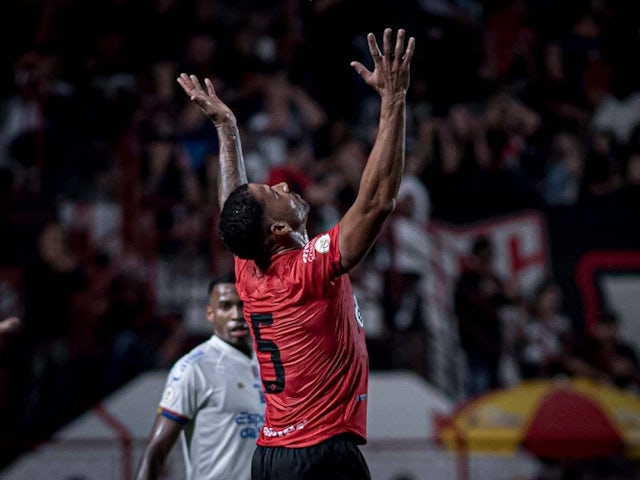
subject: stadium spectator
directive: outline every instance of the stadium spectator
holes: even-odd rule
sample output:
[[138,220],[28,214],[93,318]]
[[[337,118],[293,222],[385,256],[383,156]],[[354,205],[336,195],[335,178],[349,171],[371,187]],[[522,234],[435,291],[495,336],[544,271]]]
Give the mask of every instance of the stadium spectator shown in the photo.
[[556,283],[549,281],[539,285],[534,294],[529,310],[529,315],[515,343],[517,356],[521,377],[525,379],[534,378],[549,378],[564,372],[565,362],[571,329],[570,319],[561,312],[561,291]]
[[473,241],[467,266],[456,280],[454,294],[454,310],[457,318],[460,341],[466,362],[467,394],[473,396],[501,386],[499,369],[503,346],[502,337],[502,323],[499,310],[508,300],[502,281],[493,270],[493,245],[487,237],[478,237]]
[[49,222],[42,229],[37,240],[37,252],[26,270],[25,285],[25,293],[24,334],[29,362],[29,384],[28,395],[24,402],[25,408],[25,420],[32,430],[45,432],[55,424],[59,417],[66,417],[70,414],[68,401],[63,398],[63,393],[72,390],[72,382],[67,373],[73,358],[70,342],[70,336],[75,317],[74,306],[75,297],[86,287],[86,272],[69,250],[65,234],[58,222]]
[[571,345],[567,362],[567,368],[570,374],[586,376],[597,381],[603,381],[622,388],[626,388],[638,391],[640,387],[640,364],[638,356],[633,346],[624,339],[620,338],[618,326],[618,316],[613,312],[609,311],[602,313],[590,332],[574,340]]
[[393,367],[398,368],[408,368],[421,374],[426,377],[427,360],[424,354],[427,330],[425,284],[430,267],[429,262],[429,249],[428,222],[430,217],[431,203],[428,190],[420,178],[424,166],[421,158],[413,148],[408,148],[405,164],[405,171],[399,188],[396,207],[381,235],[380,241],[376,247],[376,265],[382,274],[384,285],[382,302],[385,322],[393,345]]
[[576,136],[567,132],[559,132],[552,138],[549,154],[548,164],[544,181],[544,199],[548,205],[576,205],[580,200],[583,174],[585,166],[584,147]]
[[315,158],[315,153],[312,141],[307,138],[289,139],[285,160],[281,164],[272,166],[265,182],[270,185],[275,185],[283,182],[288,184],[290,189],[294,192],[299,192],[309,203],[313,208],[313,213],[310,213],[309,224],[309,231],[314,232],[324,231],[323,226],[332,225],[339,216],[338,194],[343,186],[344,180],[337,172],[331,171],[328,167],[329,160],[319,160]]

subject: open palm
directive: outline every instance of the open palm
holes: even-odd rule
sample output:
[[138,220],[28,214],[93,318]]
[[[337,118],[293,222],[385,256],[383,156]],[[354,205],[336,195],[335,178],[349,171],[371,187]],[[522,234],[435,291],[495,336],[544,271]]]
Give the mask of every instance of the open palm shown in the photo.
[[374,63],[374,72],[369,71],[362,63],[353,61],[351,65],[364,80],[369,85],[373,88],[382,96],[400,93],[405,94],[409,84],[409,68],[415,45],[415,39],[410,37],[405,50],[405,30],[398,29],[395,46],[392,46],[392,29],[386,28],[383,35],[383,54],[379,48],[373,32],[367,35],[368,44]]
[[205,90],[198,79],[195,75],[188,75],[183,72],[177,80],[180,85],[193,102],[200,107],[203,112],[215,123],[223,122],[226,119],[233,116],[231,109],[218,97],[211,81],[207,78],[204,79]]

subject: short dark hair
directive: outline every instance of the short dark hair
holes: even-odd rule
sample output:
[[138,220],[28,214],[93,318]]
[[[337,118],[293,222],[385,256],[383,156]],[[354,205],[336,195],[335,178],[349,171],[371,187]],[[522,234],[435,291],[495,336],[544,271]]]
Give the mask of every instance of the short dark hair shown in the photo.
[[264,264],[266,258],[264,212],[263,205],[248,191],[248,184],[244,184],[235,188],[228,197],[225,202],[221,213],[219,229],[220,237],[227,248],[235,255],[243,259],[254,260],[259,266]]
[[211,294],[216,285],[221,284],[226,284],[228,283],[235,284],[236,280],[234,271],[230,271],[221,274],[212,278],[208,286],[208,295],[212,295]]

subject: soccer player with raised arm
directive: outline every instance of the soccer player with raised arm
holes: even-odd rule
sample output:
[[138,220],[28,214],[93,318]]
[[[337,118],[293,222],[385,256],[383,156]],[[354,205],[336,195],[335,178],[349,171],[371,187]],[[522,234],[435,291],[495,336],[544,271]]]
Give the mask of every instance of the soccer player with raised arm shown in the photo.
[[218,196],[221,207],[220,232],[222,240],[235,256],[236,285],[253,338],[266,398],[266,413],[252,464],[252,480],[281,479],[370,479],[370,473],[358,446],[366,442],[368,363],[363,322],[348,274],[366,255],[378,236],[385,220],[394,208],[404,166],[405,147],[406,99],[415,40],[410,38],[405,42],[405,30],[399,29],[394,42],[391,29],[384,29],[382,52],[373,34],[366,36],[375,68],[371,71],[358,62],[351,64],[364,81],[380,95],[380,115],[377,135],[363,172],[357,197],[337,225],[309,241],[306,228],[309,205],[285,184],[271,185],[248,183],[235,115],[217,96],[210,80],[182,74],[177,80],[191,100],[196,103],[214,124],[219,139]]

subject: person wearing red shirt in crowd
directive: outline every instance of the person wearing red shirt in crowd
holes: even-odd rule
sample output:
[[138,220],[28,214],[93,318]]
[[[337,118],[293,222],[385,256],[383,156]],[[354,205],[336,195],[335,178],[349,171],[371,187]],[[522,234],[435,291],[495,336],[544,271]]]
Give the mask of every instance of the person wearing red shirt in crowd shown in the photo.
[[315,233],[327,228],[329,224],[333,224],[338,215],[336,202],[340,191],[345,188],[346,181],[343,176],[336,172],[329,171],[321,162],[314,162],[315,156],[314,147],[311,138],[302,136],[288,139],[286,159],[280,164],[273,166],[268,173],[266,184],[271,185],[286,183],[290,191],[301,195],[310,206],[311,210],[306,224],[308,232]]
[[285,182],[292,191],[304,194],[305,190],[313,184],[313,179],[309,172],[312,163],[313,157],[312,145],[302,139],[297,138],[288,140],[286,159],[280,164],[274,166],[269,170],[266,182],[269,185],[274,185]]
[[366,442],[368,363],[363,324],[347,273],[365,258],[394,207],[404,167],[406,116],[406,94],[409,83],[409,68],[415,45],[413,37],[405,44],[405,30],[399,29],[394,43],[391,29],[384,29],[382,53],[373,34],[366,36],[375,67],[372,72],[356,61],[350,65],[380,95],[381,105],[378,133],[362,175],[358,194],[353,204],[334,228],[309,240],[306,227],[310,205],[284,183],[273,185],[248,183],[235,116],[216,94],[211,81],[205,78],[203,87],[197,77],[181,74],[178,81],[191,100],[196,103],[214,124],[220,142],[218,195],[221,208],[220,237],[235,256],[237,287],[252,334],[266,396],[265,420],[252,461],[252,479],[370,479],[370,472],[358,446]]

